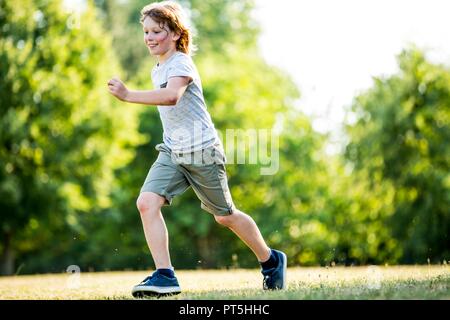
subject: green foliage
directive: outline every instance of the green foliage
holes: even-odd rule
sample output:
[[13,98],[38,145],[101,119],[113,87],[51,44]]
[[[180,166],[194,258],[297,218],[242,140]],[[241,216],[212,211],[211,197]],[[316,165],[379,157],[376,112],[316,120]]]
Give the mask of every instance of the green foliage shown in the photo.
[[[235,58],[240,54],[248,50],[252,50],[256,48],[259,31],[259,27],[251,17],[251,13],[254,7],[254,0],[230,0],[226,1],[220,0],[203,1],[199,0],[186,0],[181,2],[186,4],[190,11],[190,15],[196,30],[198,47],[200,55],[209,55],[213,53],[223,56]],[[235,52],[237,48],[240,52]]]
[[380,203],[384,200],[392,201],[393,212],[382,219],[383,227],[391,230],[393,238],[398,244],[402,252],[401,261],[409,263],[418,261],[425,262],[428,258],[434,261],[441,261],[450,254],[450,183],[450,148],[447,142],[450,140],[450,71],[447,66],[433,64],[427,61],[424,53],[416,48],[409,48],[399,56],[400,73],[385,79],[375,79],[374,87],[355,99],[353,110],[358,116],[357,124],[348,127],[351,141],[347,148],[346,157],[355,165],[355,169],[364,172],[370,182],[369,190],[377,188],[381,185],[391,186],[388,199],[375,195]]
[[140,9],[151,1],[133,0],[126,1],[106,0],[95,0],[96,6],[100,9],[98,17],[103,22],[104,30],[111,38],[115,53],[123,69],[123,74],[126,79],[133,79],[144,61],[150,59],[147,49],[144,44],[142,27],[139,22],[140,16]]
[[58,1],[2,1],[0,21],[0,74],[1,80],[0,99],[0,210],[2,214],[1,233],[4,245],[3,251],[7,252],[7,245],[23,253],[38,249],[48,241],[62,242],[53,246],[63,251],[70,232],[82,233],[80,215],[91,215],[102,208],[111,207],[110,193],[115,182],[114,169],[121,167],[132,159],[134,146],[141,142],[135,128],[135,112],[125,109],[110,98],[105,88],[107,79],[120,70],[111,49],[110,41],[96,21],[94,9],[90,4],[80,17],[79,26],[70,23],[70,14],[66,12]]
[[[330,156],[323,151],[329,137],[313,131],[310,119],[293,106],[300,93],[289,76],[263,61],[257,47],[259,29],[251,17],[253,1],[223,0],[203,1],[185,0],[180,3],[188,9],[198,50],[193,57],[201,75],[207,107],[226,147],[237,140],[226,135],[228,129],[238,130],[247,137],[247,148],[258,147],[251,139],[251,130],[268,130],[268,156],[279,165],[272,175],[262,175],[261,170],[268,164],[237,164],[237,154],[227,154],[229,185],[236,206],[253,217],[270,246],[287,251],[290,265],[417,263],[448,259],[450,217],[449,134],[450,77],[448,67],[429,63],[418,49],[405,50],[399,57],[400,72],[392,77],[375,79],[373,88],[355,98],[352,109],[357,118],[356,124],[348,125],[349,142],[344,155]],[[122,104],[108,94],[106,84],[108,77],[120,74],[130,88],[152,89],[150,73],[155,62],[143,44],[138,12],[148,2],[140,0],[88,2],[76,25],[71,22],[72,14],[62,7],[62,1],[0,1],[0,237],[3,271],[27,273],[64,270],[68,265],[78,264],[84,271],[127,268],[148,269],[152,264],[135,201],[148,171],[157,156],[154,146],[162,141],[162,127],[156,107]],[[212,216],[201,209],[199,201],[191,189],[162,210],[169,230],[172,261],[176,268],[235,267],[256,267],[255,255],[233,233],[217,224]],[[271,151],[272,145],[279,151],[278,156]],[[18,268],[11,266],[15,256]]]
[[392,237],[391,229],[385,225],[386,219],[392,215],[394,209],[392,184],[384,183],[372,184],[365,171],[352,170],[348,164],[343,164],[343,160],[339,158],[330,163],[328,182],[330,186],[329,191],[330,195],[326,207],[329,224],[334,232],[336,239],[332,257],[335,263],[348,265],[353,264],[396,264],[401,253],[397,240]]

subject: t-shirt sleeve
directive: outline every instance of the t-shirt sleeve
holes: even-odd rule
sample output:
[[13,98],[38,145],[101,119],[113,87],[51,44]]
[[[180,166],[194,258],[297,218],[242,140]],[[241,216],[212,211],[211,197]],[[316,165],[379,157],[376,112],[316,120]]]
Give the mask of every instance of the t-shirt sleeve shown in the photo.
[[196,78],[196,73],[193,65],[189,58],[184,56],[180,56],[179,58],[177,57],[173,63],[169,68],[168,70],[167,77],[169,79],[172,77],[181,77],[185,76],[186,77],[190,77],[192,80]]

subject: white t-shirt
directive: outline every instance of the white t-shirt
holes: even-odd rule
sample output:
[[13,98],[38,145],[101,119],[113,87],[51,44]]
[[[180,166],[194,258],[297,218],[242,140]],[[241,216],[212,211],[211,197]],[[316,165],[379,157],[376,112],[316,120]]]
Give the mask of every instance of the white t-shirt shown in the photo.
[[152,71],[152,81],[155,88],[166,88],[169,78],[179,76],[187,76],[192,78],[184,93],[175,106],[158,106],[158,108],[164,131],[163,136],[163,141],[173,152],[180,153],[185,153],[197,151],[204,149],[220,141],[204,100],[201,80],[195,65],[190,56],[181,52],[176,52],[164,62],[155,66]]

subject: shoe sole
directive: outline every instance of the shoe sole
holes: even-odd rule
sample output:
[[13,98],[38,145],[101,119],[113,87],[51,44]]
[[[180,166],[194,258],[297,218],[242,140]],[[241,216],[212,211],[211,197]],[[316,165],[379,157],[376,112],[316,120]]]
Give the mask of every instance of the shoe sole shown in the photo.
[[279,289],[284,289],[286,288],[286,284],[287,268],[287,257],[285,253],[280,251],[284,259],[283,260],[283,283],[281,288]]
[[165,296],[176,295],[181,293],[181,290],[179,286],[166,287],[146,286],[137,286],[133,288],[132,293],[133,297],[137,298],[150,297],[160,297]]

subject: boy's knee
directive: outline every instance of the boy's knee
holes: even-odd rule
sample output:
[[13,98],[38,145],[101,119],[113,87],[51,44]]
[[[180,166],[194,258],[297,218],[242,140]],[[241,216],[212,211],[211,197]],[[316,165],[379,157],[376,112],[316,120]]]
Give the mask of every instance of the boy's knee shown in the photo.
[[162,197],[152,192],[142,192],[139,196],[136,202],[136,205],[140,213],[148,212],[148,211],[153,209],[155,210],[159,210],[163,205],[165,201],[166,200]]
[[234,220],[234,218],[233,213],[232,215],[222,216],[215,215],[214,217],[217,223],[218,223],[224,226],[229,227],[233,224]]

